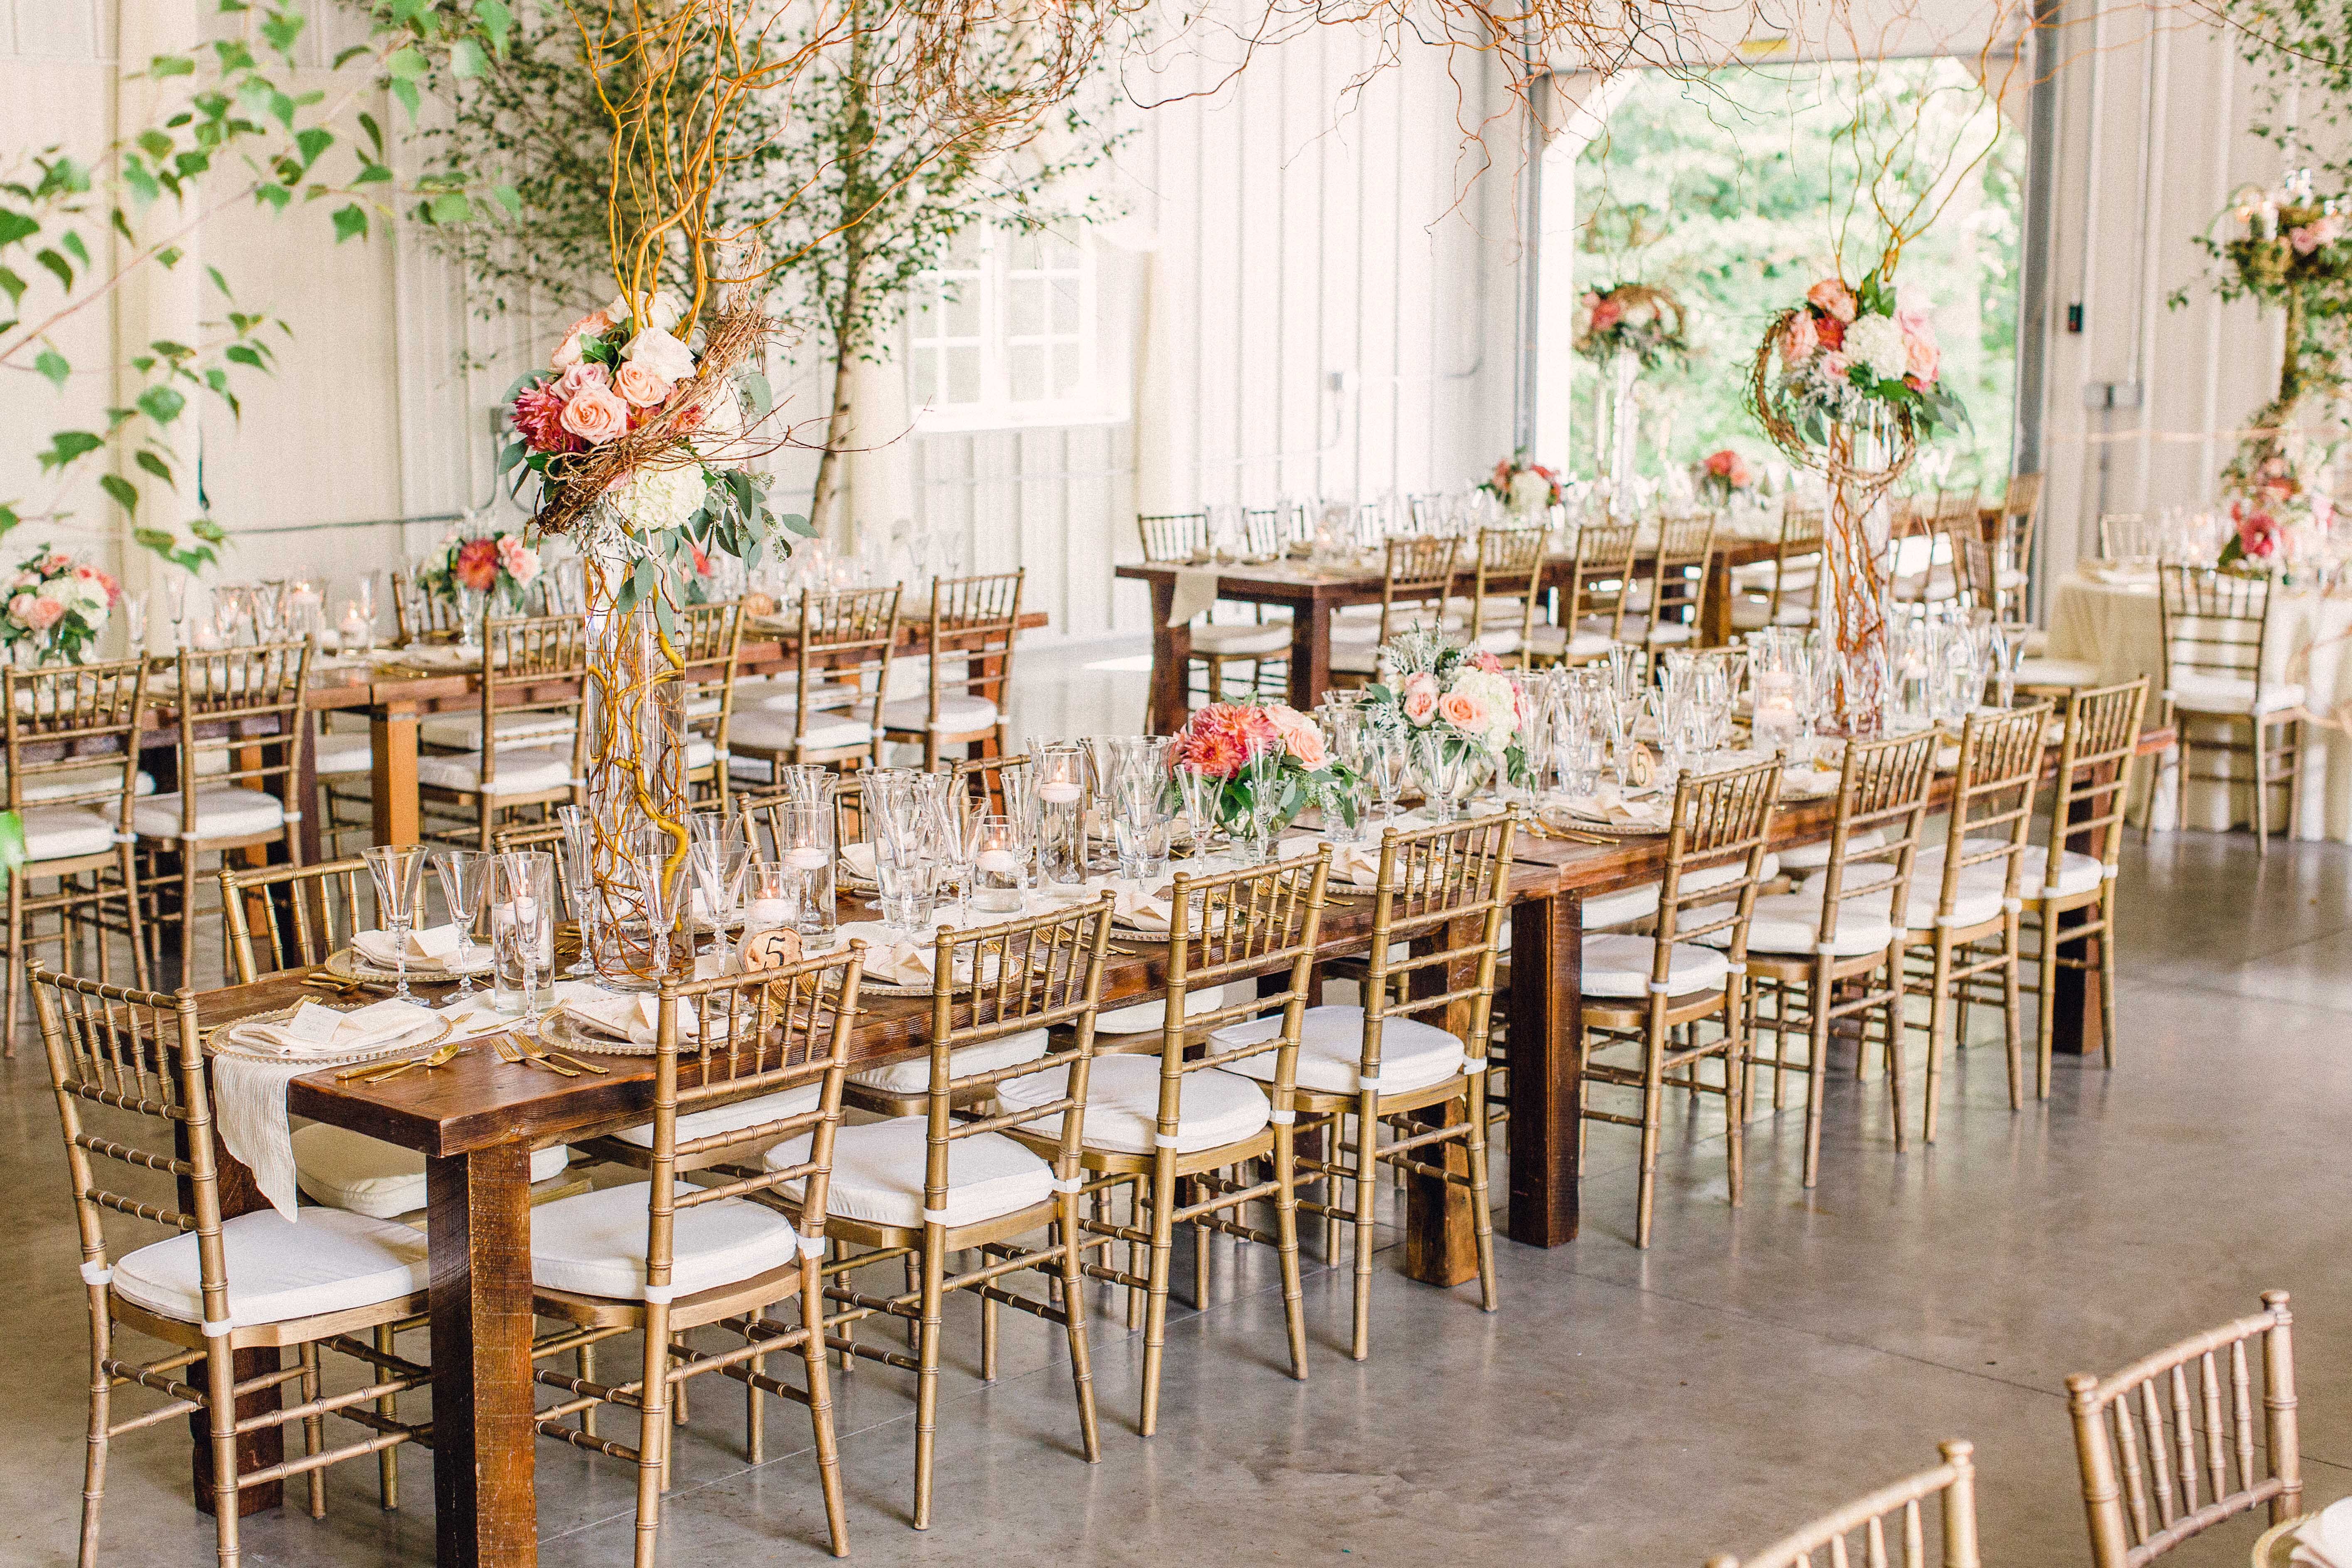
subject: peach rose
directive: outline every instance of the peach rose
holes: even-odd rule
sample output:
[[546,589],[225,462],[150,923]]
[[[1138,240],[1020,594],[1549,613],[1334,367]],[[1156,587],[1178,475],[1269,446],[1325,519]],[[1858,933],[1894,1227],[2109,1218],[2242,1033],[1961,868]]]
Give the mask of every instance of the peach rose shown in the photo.
[[1293,759],[1308,770],[1317,770],[1324,766],[1327,760],[1321,731],[1312,720],[1289,706],[1268,705],[1266,710],[1279,737]]
[[1417,673],[1408,677],[1402,685],[1402,704],[1406,719],[1416,725],[1427,724],[1438,707],[1439,693],[1433,678],[1425,673]]
[[630,405],[642,408],[657,406],[668,397],[674,384],[639,361],[631,360],[621,366],[613,382],[614,390]]
[[1938,347],[1932,340],[1914,336],[1906,341],[1906,374],[1922,388],[1934,383],[1938,372],[1940,355]]
[[609,387],[611,384],[611,373],[607,367],[600,363],[580,363],[566,368],[554,385],[557,394],[567,400],[588,386]]
[[[54,626],[64,615],[64,606],[59,601],[47,596],[19,595],[17,600],[12,603],[11,613],[26,626],[35,631],[44,631]],[[30,599],[29,605],[23,604],[26,599]]]
[[1820,337],[1810,311],[1799,311],[1793,317],[1781,340],[1781,350],[1784,365],[1792,367],[1805,360],[1820,346]]
[[629,421],[628,407],[616,394],[601,385],[588,385],[573,395],[566,405],[561,420],[565,429],[594,446],[611,441],[627,431]]
[[581,362],[583,342],[586,337],[600,335],[611,329],[614,321],[605,310],[600,310],[582,317],[567,330],[563,340],[551,358],[551,367],[565,370]]
[[1490,716],[1485,704],[1468,693],[1457,690],[1448,693],[1438,701],[1436,711],[1439,719],[1454,728],[1466,732],[1483,730],[1487,725]]
[[1850,323],[1857,318],[1858,305],[1852,289],[1840,279],[1832,278],[1821,280],[1809,289],[1806,296],[1809,302],[1842,323]]

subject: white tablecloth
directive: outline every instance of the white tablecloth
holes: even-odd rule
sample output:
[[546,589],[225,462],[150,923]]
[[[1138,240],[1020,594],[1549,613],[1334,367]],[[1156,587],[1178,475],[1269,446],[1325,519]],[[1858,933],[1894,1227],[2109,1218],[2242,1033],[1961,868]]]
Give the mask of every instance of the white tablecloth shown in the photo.
[[[2352,841],[2352,735],[2340,726],[2352,712],[2352,598],[2324,598],[2314,593],[2277,592],[2273,595],[2265,670],[2266,681],[2303,685],[2306,707],[2321,721],[2306,725],[2305,768],[2293,820],[2297,837]],[[2075,576],[2059,584],[2049,624],[2051,657],[2088,661],[2097,668],[2101,685],[2147,676],[2159,687],[2162,679],[2161,616],[2155,584],[2107,584]],[[2169,774],[2157,803],[2156,826],[2220,830],[2252,821],[2252,789],[2208,783],[2193,786],[2181,810]],[[2222,761],[2212,753],[2200,753],[2200,771],[2211,771]],[[2228,759],[2242,772],[2244,759]]]

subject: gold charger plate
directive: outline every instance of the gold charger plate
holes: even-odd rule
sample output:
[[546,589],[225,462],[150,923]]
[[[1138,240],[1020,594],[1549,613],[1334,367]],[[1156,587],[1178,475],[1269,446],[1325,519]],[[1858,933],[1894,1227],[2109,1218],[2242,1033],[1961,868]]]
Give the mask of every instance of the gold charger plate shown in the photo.
[[[394,1057],[410,1050],[429,1050],[446,1041],[456,1027],[454,1019],[441,1018],[437,1030],[414,1037],[357,1050],[293,1058],[276,1049],[261,1051],[240,1047],[230,1032],[247,1026],[281,1022],[294,1016],[299,1005],[250,1016],[217,1026],[208,1033],[204,1045],[207,1054],[261,1065],[277,1066],[300,1065],[306,1071]],[[317,1002],[338,1012],[356,1011],[357,1007],[334,1007],[331,1004]]]
[[[441,966],[433,969],[409,968],[405,978],[413,984],[432,984],[452,983],[469,975],[478,979],[490,974],[494,968],[494,957],[487,944],[476,944],[477,963],[464,969],[454,967],[451,961],[435,961]],[[344,980],[394,982],[400,978],[395,971],[374,966],[352,948],[343,948],[332,952],[321,967],[331,976]]]

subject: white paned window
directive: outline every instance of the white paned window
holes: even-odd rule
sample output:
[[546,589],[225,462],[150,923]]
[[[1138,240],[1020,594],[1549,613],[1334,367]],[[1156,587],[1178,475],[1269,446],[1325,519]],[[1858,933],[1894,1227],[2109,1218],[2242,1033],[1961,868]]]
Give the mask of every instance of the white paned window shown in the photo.
[[1102,412],[1096,384],[1095,273],[1092,246],[1085,237],[966,230],[943,267],[919,279],[909,320],[912,398],[931,426],[1032,424],[1096,416]]

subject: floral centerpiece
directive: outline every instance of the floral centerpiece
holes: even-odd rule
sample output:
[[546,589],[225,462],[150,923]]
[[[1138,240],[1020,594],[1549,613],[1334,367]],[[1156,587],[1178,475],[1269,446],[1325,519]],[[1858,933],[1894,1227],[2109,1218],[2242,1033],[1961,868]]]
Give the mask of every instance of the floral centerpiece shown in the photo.
[[1631,354],[1643,369],[1654,369],[1670,360],[1678,362],[1688,355],[1683,308],[1677,298],[1666,289],[1626,281],[1602,289],[1587,289],[1579,301],[1583,316],[1572,343],[1575,353],[1598,363],[1607,363],[1621,354]]
[[1232,836],[1264,841],[1288,825],[1309,805],[1352,807],[1346,770],[1329,755],[1322,731],[1310,717],[1287,705],[1213,703],[1194,711],[1174,742],[1171,761],[1179,774],[1190,773],[1213,785],[1208,815]]
[[105,572],[64,552],[45,549],[24,560],[9,582],[5,615],[0,615],[0,644],[19,658],[28,649],[33,662],[81,661],[122,596],[119,583]]
[[1489,478],[1479,488],[1493,495],[1515,516],[1527,516],[1563,503],[1564,500],[1559,475],[1554,468],[1528,462],[1523,447],[1507,458],[1497,461]]
[[1706,456],[1698,466],[1696,487],[1700,496],[1717,507],[1727,507],[1733,499],[1750,490],[1755,481],[1755,475],[1746,458],[1735,448],[1725,447]]
[[1528,770],[1521,741],[1525,712],[1525,696],[1492,653],[1453,644],[1436,630],[1424,628],[1403,633],[1384,646],[1386,670],[1383,681],[1367,688],[1363,702],[1372,722],[1410,742],[1430,804],[1443,816],[1451,816],[1454,797],[1475,784],[1477,773],[1490,771],[1516,782],[1526,779]]
[[436,598],[457,604],[461,589],[495,600],[511,610],[520,610],[524,592],[538,579],[541,567],[540,553],[516,531],[474,535],[454,529],[416,571],[417,584]]

